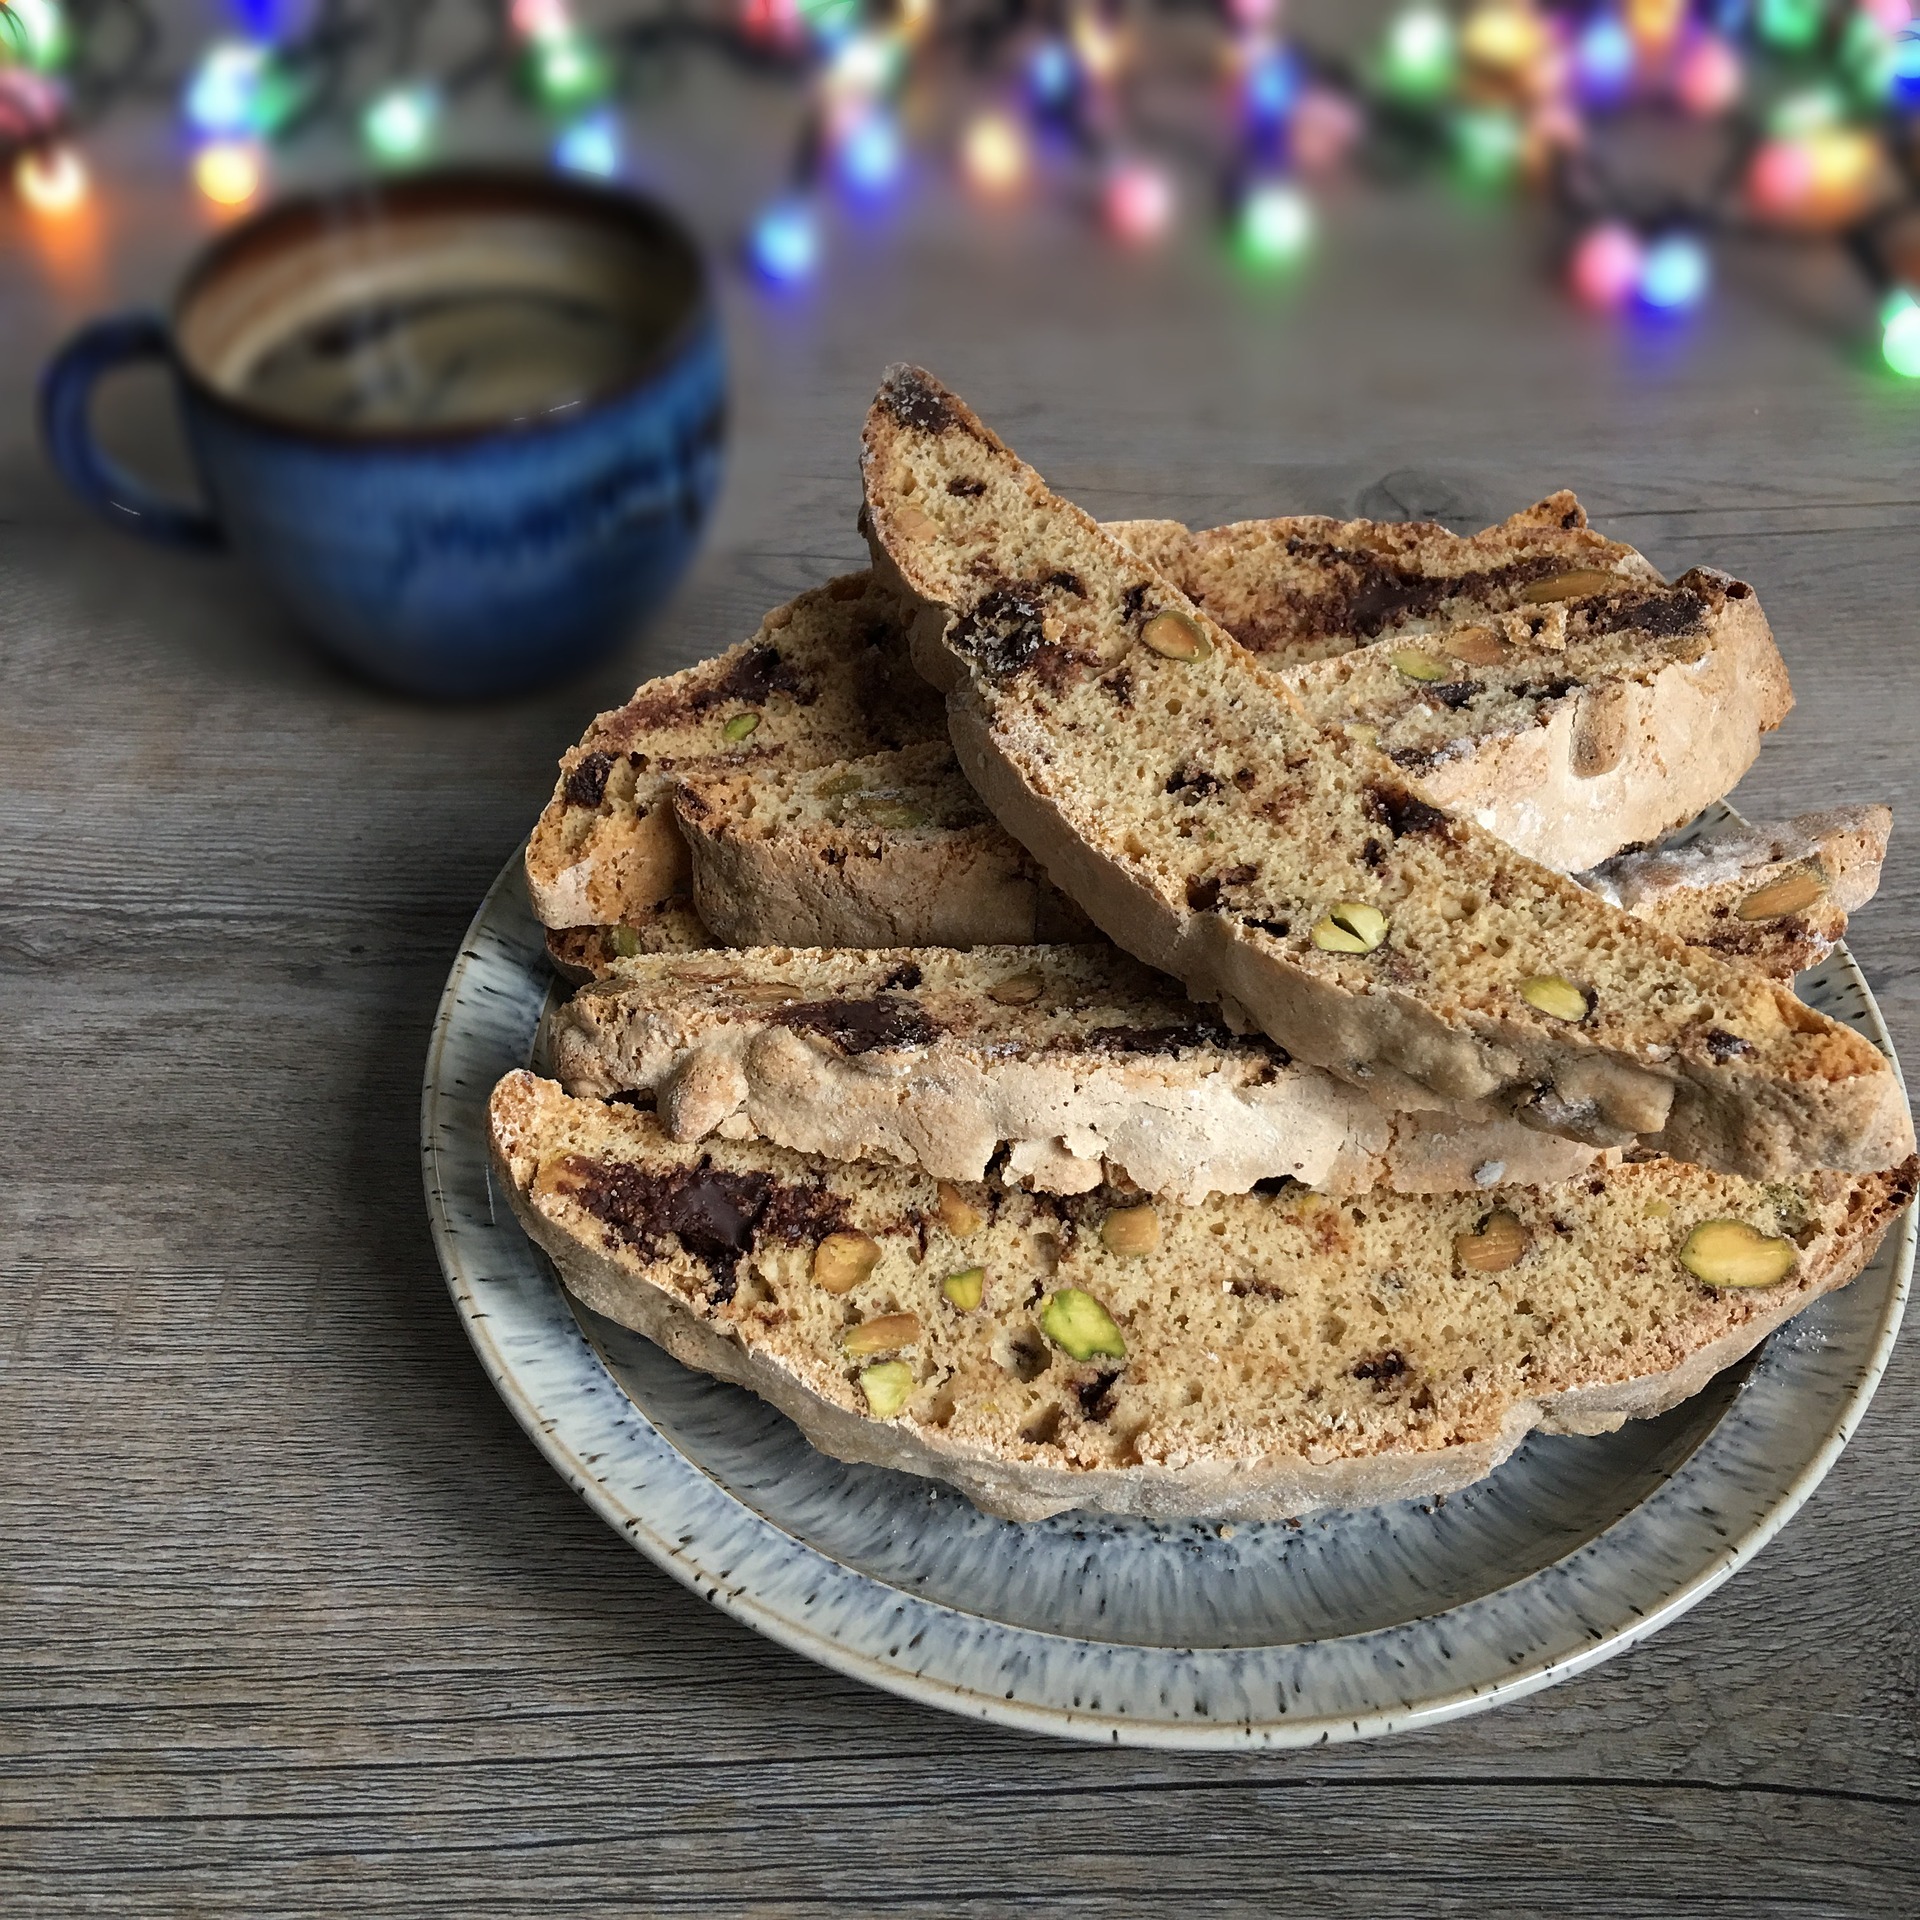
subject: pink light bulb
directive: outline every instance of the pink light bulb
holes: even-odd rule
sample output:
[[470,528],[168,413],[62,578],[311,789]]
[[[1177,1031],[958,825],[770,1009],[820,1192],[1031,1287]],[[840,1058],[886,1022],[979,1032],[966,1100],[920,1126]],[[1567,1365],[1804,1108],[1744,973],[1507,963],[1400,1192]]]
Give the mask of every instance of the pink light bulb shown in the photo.
[[1158,237],[1170,223],[1174,205],[1172,185],[1164,171],[1144,161],[1129,161],[1116,168],[1106,183],[1104,199],[1107,222],[1118,236],[1132,243],[1145,243]]
[[1608,221],[1591,228],[1576,245],[1569,263],[1569,282],[1577,298],[1587,306],[1606,312],[1621,308],[1638,284],[1644,261],[1644,248],[1638,236],[1623,223]]
[[1681,105],[1689,112],[1704,119],[1725,111],[1739,98],[1743,77],[1739,56],[1730,43],[1718,35],[1704,34],[1692,41],[1681,56],[1674,74],[1674,92]]
[[1817,187],[1814,155],[1805,142],[1786,138],[1766,141],[1755,154],[1748,175],[1748,192],[1757,210],[1775,216],[1789,215],[1804,206]]
[[524,38],[536,39],[556,37],[566,34],[572,26],[565,0],[512,0],[509,12],[509,22],[514,32]]

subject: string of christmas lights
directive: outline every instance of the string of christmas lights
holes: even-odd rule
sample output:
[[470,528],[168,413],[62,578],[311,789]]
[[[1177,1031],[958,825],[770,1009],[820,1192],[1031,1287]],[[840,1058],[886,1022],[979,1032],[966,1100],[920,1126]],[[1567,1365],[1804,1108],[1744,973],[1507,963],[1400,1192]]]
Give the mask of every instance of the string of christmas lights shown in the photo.
[[[1086,205],[1118,243],[1144,248],[1168,234],[1198,173],[1207,215],[1251,270],[1293,269],[1313,246],[1316,186],[1343,168],[1388,176],[1442,170],[1476,191],[1542,194],[1564,221],[1566,287],[1591,309],[1670,316],[1696,308],[1711,290],[1716,242],[1757,237],[1841,247],[1882,295],[1883,358],[1900,374],[1920,379],[1920,286],[1909,285],[1904,228],[1920,214],[1920,35],[1907,0],[1478,0],[1411,0],[1362,58],[1334,59],[1285,32],[1281,0],[725,0],[704,16],[668,0],[644,17],[588,30],[565,0],[476,0],[477,49],[447,71],[429,72],[419,50],[435,0],[233,0],[234,25],[177,84],[194,183],[209,202],[242,207],[264,191],[274,150],[318,122],[352,122],[372,166],[399,169],[431,158],[459,97],[503,80],[549,122],[554,165],[609,178],[624,168],[621,102],[689,49],[802,89],[801,128],[784,178],[743,237],[742,261],[771,288],[808,281],[830,257],[832,202],[875,203],[910,191],[917,169],[946,163],[982,207],[1052,190]],[[139,0],[0,0],[0,149],[20,204],[40,218],[69,216],[89,193],[78,136],[114,98],[147,85],[157,32]],[[1664,124],[1709,149],[1686,186],[1624,166]],[[973,109],[935,139],[909,132],[941,117],[903,109],[936,91]],[[1208,68],[1166,60],[1157,33],[1206,31]],[[1173,76],[1198,96],[1177,123],[1148,109]],[[348,98],[347,75],[375,64],[387,75],[365,99]]]

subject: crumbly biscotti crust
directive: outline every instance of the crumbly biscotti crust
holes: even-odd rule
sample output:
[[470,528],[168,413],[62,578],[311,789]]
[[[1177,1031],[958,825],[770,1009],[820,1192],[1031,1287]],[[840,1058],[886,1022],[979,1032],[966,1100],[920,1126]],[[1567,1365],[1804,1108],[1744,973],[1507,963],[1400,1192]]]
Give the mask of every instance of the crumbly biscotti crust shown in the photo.
[[1676,849],[1653,849],[1617,857],[1578,877],[1583,885],[1641,917],[1653,920],[1676,937],[1781,978],[1817,965],[1844,935],[1849,915],[1874,897],[1892,826],[1891,811],[1880,805],[1820,810],[1780,823],[1734,824]]
[[[1865,1168],[1895,1164],[1912,1151],[1912,1123],[1887,1060],[1867,1042],[1760,978],[1684,947],[1412,795],[1395,765],[1365,741],[1315,728],[1237,645],[1165,580],[1056,495],[929,374],[894,368],[870,414],[862,450],[867,522],[876,560],[923,603],[913,630],[915,660],[948,694],[948,724],[965,773],[994,812],[1111,939],[1204,997],[1228,999],[1292,1054],[1364,1087],[1386,1105],[1479,1117],[1497,1111],[1595,1145],[1635,1146],[1758,1178],[1818,1165]],[[1526,997],[1535,981],[1557,981],[1581,1012],[1566,1018]],[[1341,950],[1345,902],[1381,916],[1359,946]]]
[[954,946],[1084,940],[1095,932],[1083,914],[1049,883],[1033,858],[994,822],[961,774],[943,730],[937,740],[813,769],[684,775],[673,798],[676,821],[689,849],[696,909],[721,943],[731,946]]
[[[1450,1490],[1485,1475],[1534,1427],[1593,1433],[1674,1405],[1819,1295],[1854,1276],[1912,1190],[1913,1169],[1871,1176],[1819,1174],[1767,1188],[1662,1161],[1626,1167],[1552,1193],[1512,1188],[1442,1201],[1374,1194],[1346,1204],[1292,1190],[1154,1207],[1155,1245],[1138,1255],[1113,1250],[1145,1238],[1107,1225],[1138,1196],[1051,1197],[998,1187],[945,1188],[920,1171],[827,1163],[758,1143],[674,1144],[651,1115],[569,1096],[521,1071],[502,1080],[489,1105],[494,1162],[517,1215],[584,1304],[650,1336],[683,1362],[745,1385],[788,1413],[823,1452],[949,1480],[990,1511],[1025,1521],[1074,1507],[1155,1515],[1269,1518]],[[1795,1244],[1793,1271],[1769,1288],[1711,1289],[1676,1257],[1692,1226],[1732,1218]],[[1077,1360],[1047,1335],[1046,1302],[1068,1288],[1099,1302],[1122,1349]],[[1498,1273],[1463,1266],[1455,1241],[1499,1212],[1511,1217],[1523,1250]],[[842,1292],[821,1285],[824,1239],[862,1235],[871,1265]],[[884,1357],[909,1373],[897,1415],[875,1418],[861,1374]],[[942,1281],[979,1268],[979,1306],[954,1305]],[[846,1336],[862,1326],[889,1345],[850,1355]]]
[[866,572],[840,578],[768,613],[755,636],[714,660],[644,685],[624,707],[602,714],[562,760],[557,786],[528,843],[526,869],[534,911],[553,928],[638,921],[648,910],[689,888],[687,851],[668,800],[676,776],[691,769],[754,769],[826,763],[933,736],[939,711],[906,665],[901,643],[904,609],[898,597]]
[[554,1076],[571,1094],[644,1097],[675,1141],[756,1137],[837,1160],[884,1159],[964,1182],[989,1176],[1058,1193],[1087,1192],[1112,1176],[1185,1201],[1288,1177],[1326,1191],[1469,1191],[1502,1182],[1540,1185],[1578,1176],[1609,1155],[1508,1121],[1440,1124],[1438,1116],[1389,1115],[1359,1091],[1299,1063],[1258,1035],[1238,1037],[1168,981],[1105,945],[872,951],[764,949],[624,959],[555,1013],[548,1030]]
[[1264,663],[1276,668],[1337,656],[1354,649],[1551,603],[1574,591],[1593,591],[1596,574],[1624,585],[1661,585],[1661,576],[1635,549],[1594,532],[1576,496],[1564,489],[1478,533],[1461,537],[1432,522],[1386,522],[1305,515],[1235,523],[1192,533],[1172,522],[1140,522],[1142,545],[1127,541]]

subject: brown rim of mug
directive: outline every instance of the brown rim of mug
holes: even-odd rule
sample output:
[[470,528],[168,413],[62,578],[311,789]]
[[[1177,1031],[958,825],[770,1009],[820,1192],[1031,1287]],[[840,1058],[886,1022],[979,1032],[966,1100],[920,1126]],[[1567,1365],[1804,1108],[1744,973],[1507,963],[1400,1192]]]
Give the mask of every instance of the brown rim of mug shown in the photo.
[[[460,166],[300,194],[278,201],[216,241],[188,268],[171,301],[169,320],[174,372],[204,402],[252,426],[300,440],[363,448],[453,445],[567,430],[599,406],[640,393],[681,356],[714,316],[711,277],[703,252],[686,227],[660,202],[648,196],[595,183],[513,167]],[[355,430],[290,418],[253,404],[215,385],[193,366],[179,346],[182,318],[199,292],[238,261],[338,224],[344,209],[363,219],[486,205],[509,211],[543,211],[623,227],[632,238],[675,254],[688,273],[689,295],[684,313],[637,371],[616,383],[581,396],[581,407],[560,418]]]

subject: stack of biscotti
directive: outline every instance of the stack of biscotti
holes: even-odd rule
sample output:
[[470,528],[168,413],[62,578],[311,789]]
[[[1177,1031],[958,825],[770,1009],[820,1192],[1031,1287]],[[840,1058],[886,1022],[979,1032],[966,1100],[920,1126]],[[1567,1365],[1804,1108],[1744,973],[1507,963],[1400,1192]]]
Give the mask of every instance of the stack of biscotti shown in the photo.
[[[1355,523],[1269,522],[1197,536],[1170,522],[1101,531],[1055,496],[928,376],[896,369],[868,423],[863,467],[876,570],[775,612],[748,648],[641,692],[572,755],[528,857],[536,898],[555,927],[556,958],[590,981],[548,1024],[555,1085],[511,1075],[493,1102],[495,1153],[517,1212],[584,1300],[783,1406],[826,1451],[939,1475],[1014,1518],[1085,1505],[1154,1513],[1277,1514],[1465,1484],[1536,1426],[1592,1432],[1673,1403],[1863,1262],[1911,1191],[1911,1127],[1885,1060],[1766,978],[1820,953],[1871,889],[1886,840],[1885,810],[1859,809],[1651,856],[1626,850],[1724,793],[1788,705],[1785,678],[1749,588],[1702,572],[1667,587],[1633,551],[1600,538],[1565,494],[1474,539]],[[921,671],[945,690],[956,756],[903,668],[909,635]],[[1237,617],[1244,650],[1182,588]],[[839,645],[834,620],[859,609],[860,648]],[[1116,944],[1044,945],[1095,924]]]

